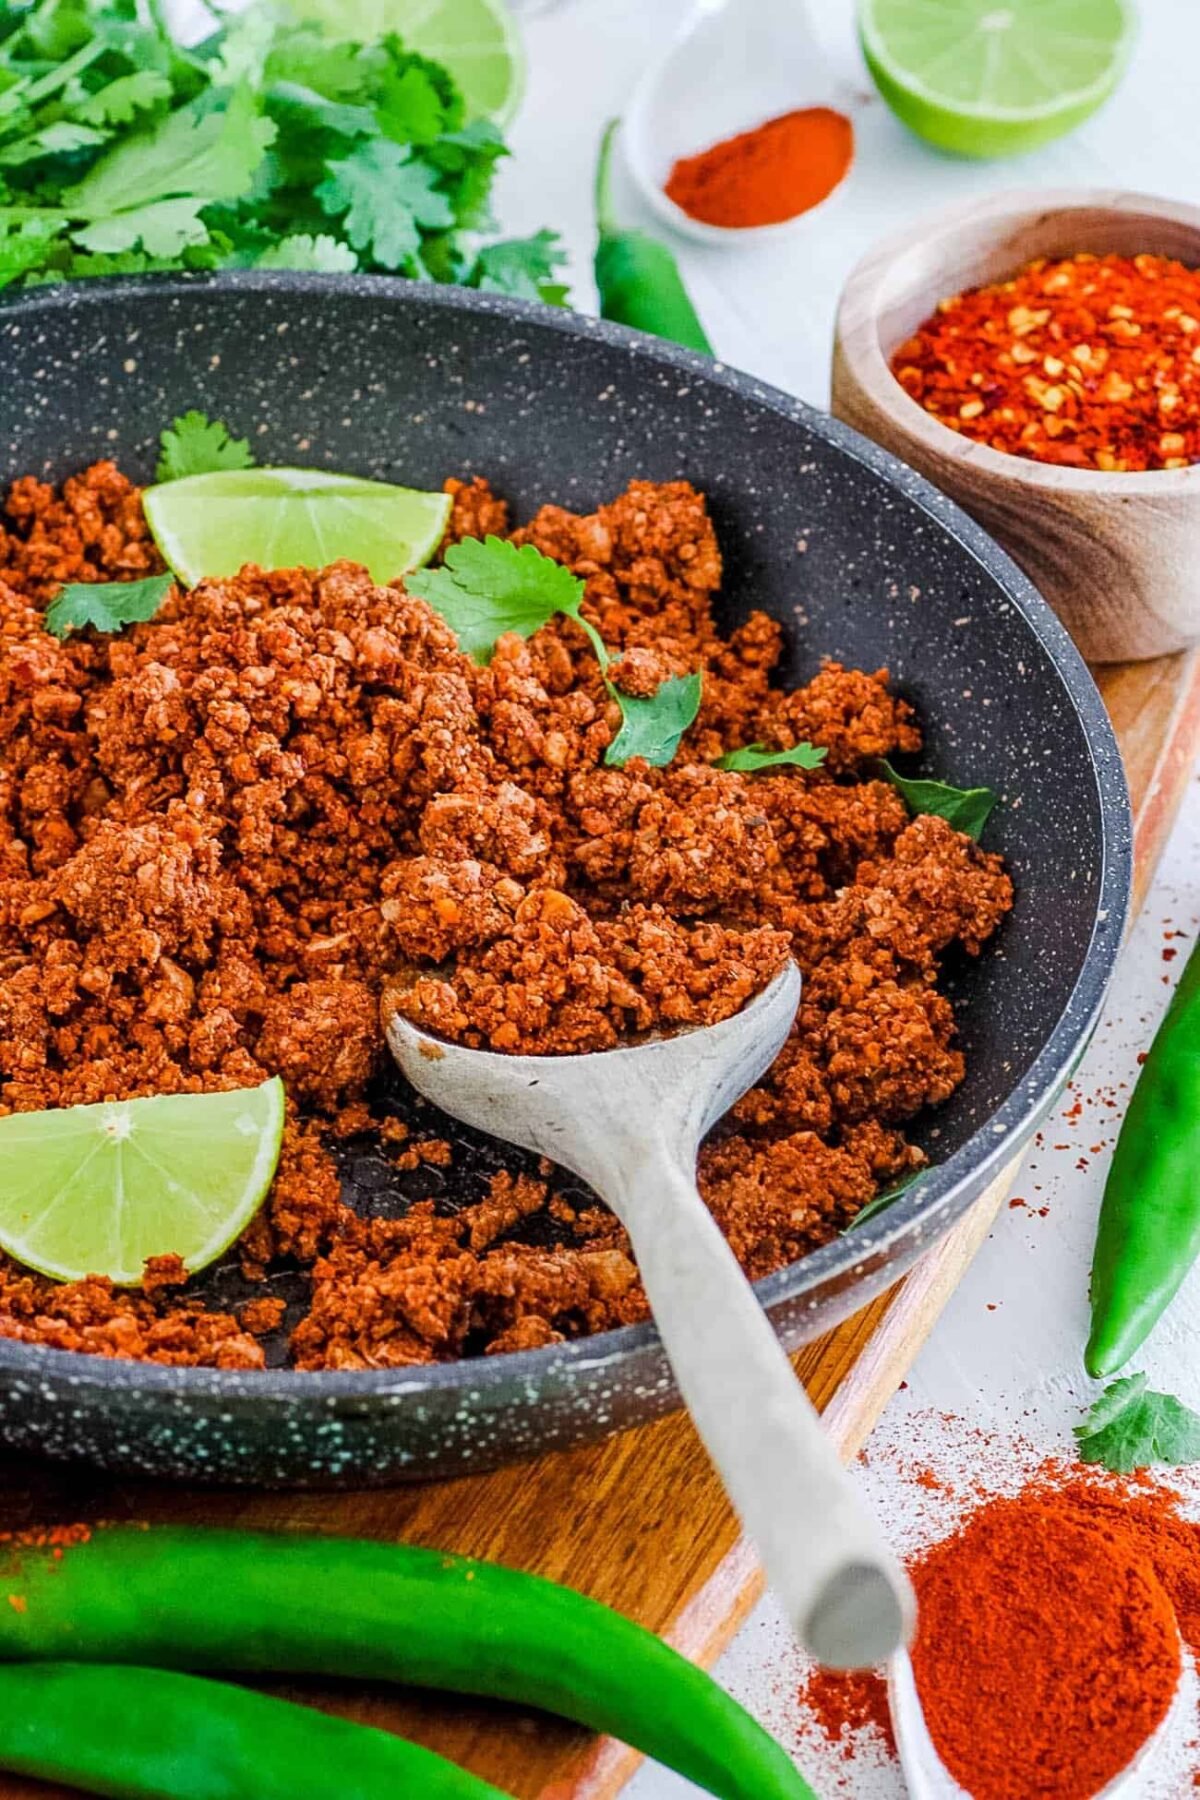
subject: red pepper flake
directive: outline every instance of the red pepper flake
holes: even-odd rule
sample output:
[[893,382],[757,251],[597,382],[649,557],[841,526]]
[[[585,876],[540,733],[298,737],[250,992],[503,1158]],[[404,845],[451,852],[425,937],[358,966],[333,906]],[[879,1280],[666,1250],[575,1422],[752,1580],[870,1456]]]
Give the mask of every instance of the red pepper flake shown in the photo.
[[893,373],[909,395],[947,427],[1003,452],[1043,462],[1114,472],[1180,468],[1200,460],[1200,272],[1168,258],[1151,255],[1078,256],[1033,262],[1009,281],[981,287],[945,300],[893,357]]
[[8,1603],[13,1610],[19,1614],[23,1614],[27,1612],[28,1604],[27,1598],[23,1595],[14,1593],[7,1596]]
[[41,1527],[31,1527],[16,1531],[0,1531],[0,1543],[18,1548],[65,1548],[90,1541],[94,1527],[83,1523],[76,1523]]

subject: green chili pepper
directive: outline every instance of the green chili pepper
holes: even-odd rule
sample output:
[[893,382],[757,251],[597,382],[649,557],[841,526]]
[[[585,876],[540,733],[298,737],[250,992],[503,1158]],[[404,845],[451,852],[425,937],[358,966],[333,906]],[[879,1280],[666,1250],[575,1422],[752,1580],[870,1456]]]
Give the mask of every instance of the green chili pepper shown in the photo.
[[157,1670],[71,1662],[50,1662],[0,1667],[0,1767],[124,1800],[329,1800],[471,1800],[506,1800],[501,1791],[429,1751],[392,1734],[236,1686],[194,1676]]
[[1200,1254],[1200,948],[1193,951],[1140,1074],[1119,1135],[1102,1202],[1091,1278],[1091,1330],[1085,1354],[1088,1373],[1101,1378],[1119,1369],[1145,1341]]
[[594,267],[602,317],[673,341],[691,349],[712,355],[712,348],[687,291],[673,254],[665,245],[639,229],[620,227],[614,216],[611,197],[611,152],[620,121],[612,120],[604,132],[597,166],[595,196],[598,236]]
[[415,1548],[310,1536],[205,1530],[109,1528],[66,1548],[0,1544],[0,1659],[67,1659],[253,1673],[318,1673],[374,1679],[490,1696],[542,1708],[623,1740],[725,1800],[813,1800],[811,1790],[781,1748],[708,1676],[633,1622],[568,1588],[511,1569]]

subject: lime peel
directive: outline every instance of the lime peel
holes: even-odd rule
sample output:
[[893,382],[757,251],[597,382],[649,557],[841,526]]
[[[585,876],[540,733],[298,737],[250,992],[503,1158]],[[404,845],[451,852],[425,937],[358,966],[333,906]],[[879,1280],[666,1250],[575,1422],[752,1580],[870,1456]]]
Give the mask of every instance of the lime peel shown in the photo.
[[1079,0],[861,0],[860,32],[864,55],[881,94],[903,123],[935,146],[963,156],[988,157],[1028,151],[1080,125],[1113,91],[1126,65],[1136,28],[1130,0],[1096,0],[1081,28]]
[[98,1274],[123,1287],[140,1285],[147,1258],[175,1253],[191,1273],[210,1264],[234,1242],[262,1205],[278,1164],[285,1118],[284,1085],[276,1076],[256,1087],[212,1093],[163,1095],[0,1116],[0,1248],[24,1265],[63,1282]]
[[143,508],[154,539],[172,572],[189,587],[202,579],[231,577],[249,563],[266,569],[321,568],[344,559],[365,565],[376,583],[389,582],[429,559],[444,535],[451,508],[450,496],[313,469],[255,468],[213,471],[161,483],[143,490]]

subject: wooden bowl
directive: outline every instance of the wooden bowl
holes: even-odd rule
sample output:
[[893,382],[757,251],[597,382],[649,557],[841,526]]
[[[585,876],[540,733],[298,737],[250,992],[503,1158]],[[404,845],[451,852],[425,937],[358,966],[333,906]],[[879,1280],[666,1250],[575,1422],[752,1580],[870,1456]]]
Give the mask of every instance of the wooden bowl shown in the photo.
[[1159,253],[1200,267],[1200,207],[1140,195],[1090,190],[1020,191],[974,200],[898,234],[863,259],[843,290],[835,329],[832,412],[930,478],[983,524],[1014,556],[1062,618],[1090,662],[1149,658],[1200,642],[1200,464],[1178,470],[1114,473],[1044,464],[1000,452],[958,434],[934,419],[906,393],[889,369],[890,357],[944,297],[1009,276],[1033,259],[1081,252]]

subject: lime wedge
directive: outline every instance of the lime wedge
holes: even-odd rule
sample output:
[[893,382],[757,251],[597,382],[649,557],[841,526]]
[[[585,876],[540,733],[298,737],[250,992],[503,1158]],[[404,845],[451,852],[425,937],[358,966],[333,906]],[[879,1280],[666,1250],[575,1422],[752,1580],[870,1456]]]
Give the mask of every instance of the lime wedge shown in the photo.
[[140,1284],[146,1258],[174,1252],[193,1271],[208,1265],[239,1236],[263,1201],[278,1162],[284,1122],[284,1087],[278,1076],[254,1088],[207,1094],[170,1095],[0,1116],[0,1247],[26,1266],[63,1281],[98,1273],[125,1287]]
[[905,125],[935,146],[958,155],[986,158],[1026,152],[1077,127],[1110,95],[1124,69],[1135,33],[1131,0],[860,0],[860,32],[867,63],[882,96]]
[[331,37],[368,41],[394,31],[409,49],[446,66],[463,95],[468,117],[485,116],[505,125],[515,116],[524,90],[525,59],[516,24],[504,0],[289,0],[293,13],[323,26]]
[[267,569],[322,568],[342,558],[365,564],[376,583],[387,582],[428,560],[443,536],[450,512],[449,496],[308,469],[252,468],[216,471],[162,483],[142,491],[145,514],[156,543],[174,574],[189,587],[204,577],[234,576],[247,562]]

